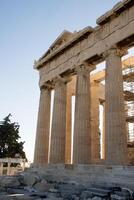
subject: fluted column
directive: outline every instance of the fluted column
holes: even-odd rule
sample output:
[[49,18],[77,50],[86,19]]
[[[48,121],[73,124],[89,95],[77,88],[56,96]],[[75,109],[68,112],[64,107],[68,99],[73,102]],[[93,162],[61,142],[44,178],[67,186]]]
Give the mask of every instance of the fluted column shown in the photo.
[[76,70],[77,75],[76,90],[75,112],[74,131],[74,135],[73,154],[73,163],[80,164],[86,164],[90,163],[91,159],[91,141],[90,122],[90,90],[89,85],[90,83],[89,78],[90,68],[87,67],[83,65],[81,66],[79,66]]
[[72,120],[71,113],[71,104],[72,94],[71,87],[68,86],[67,89],[67,97],[66,112],[66,137],[65,152],[65,162],[66,164],[70,164],[71,162],[71,118]]
[[65,144],[66,126],[66,83],[65,79],[58,78],[55,82],[55,86],[54,103],[53,111],[52,124],[51,136],[50,149],[50,163],[65,163]]
[[91,87],[90,85],[91,91],[91,144],[92,142],[91,147],[91,151],[92,149],[91,154],[92,160],[95,160],[100,159],[100,138],[99,121],[99,103],[100,105],[99,98],[99,82],[94,81],[92,82],[91,83]]
[[102,103],[103,109],[103,117],[102,130],[102,140],[101,138],[102,144],[102,159],[105,159],[105,102]]
[[41,88],[40,99],[38,115],[37,129],[36,136],[35,148],[34,159],[34,163],[41,166],[48,163],[48,154],[49,138],[50,120],[50,111],[51,95],[51,91],[49,87],[45,87]]
[[113,48],[107,52],[106,59],[106,67],[105,88],[105,101],[106,99],[105,106],[106,111],[105,116],[105,142],[106,148],[105,146],[106,153],[105,157],[106,159],[106,163],[109,164],[122,165],[127,164],[127,147],[126,128],[125,115],[124,106],[123,85],[122,69],[122,65],[121,60],[122,52],[115,48]]

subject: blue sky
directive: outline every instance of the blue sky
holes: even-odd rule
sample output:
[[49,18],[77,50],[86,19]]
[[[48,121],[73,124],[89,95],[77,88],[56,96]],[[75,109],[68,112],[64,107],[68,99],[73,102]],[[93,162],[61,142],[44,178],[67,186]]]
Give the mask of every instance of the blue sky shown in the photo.
[[95,1],[87,0],[0,0],[0,120],[10,113],[13,115],[12,120],[17,121],[20,125],[20,136],[25,142],[25,149],[28,159],[32,160],[34,147],[36,128],[36,123],[37,117],[39,96],[38,79],[38,72],[33,69],[33,64],[34,60],[39,58],[47,49],[50,45],[63,30],[66,29],[72,32],[83,28],[86,26],[95,26],[96,18],[103,14],[118,2],[118,0],[93,0]]

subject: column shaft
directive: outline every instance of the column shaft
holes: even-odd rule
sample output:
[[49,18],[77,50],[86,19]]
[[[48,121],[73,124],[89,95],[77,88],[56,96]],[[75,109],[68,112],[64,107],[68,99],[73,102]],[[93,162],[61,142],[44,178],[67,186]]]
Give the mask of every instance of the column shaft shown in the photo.
[[74,137],[73,156],[73,163],[80,164],[86,164],[90,163],[91,157],[91,142],[90,123],[90,94],[89,83],[90,85],[89,77],[89,73],[86,67],[82,66],[80,66],[77,71],[76,93],[75,110],[75,116],[74,133]]
[[71,113],[71,102],[72,94],[69,89],[71,88],[69,87],[67,87],[67,98],[66,113],[66,137],[65,152],[65,163],[69,164],[70,162],[71,164],[71,118],[72,120]]
[[62,82],[63,81],[58,81],[55,85],[54,103],[53,113],[52,122],[51,140],[50,147],[50,163],[64,163],[65,161],[65,144],[66,126],[66,83]]
[[51,96],[51,92],[50,90],[46,88],[42,88],[41,90],[40,99],[38,115],[37,129],[36,136],[35,150],[34,157],[34,163],[37,165],[43,165],[48,163],[48,154],[49,140],[50,122],[50,110]]
[[127,147],[126,128],[125,115],[124,106],[123,85],[122,68],[121,57],[118,52],[117,49],[111,49],[106,58],[106,69],[105,90],[105,97],[106,101],[105,106],[106,111],[105,116],[106,127],[105,128],[106,134],[105,132],[105,137],[106,143],[105,141],[106,148],[105,146],[106,152],[106,163],[109,164],[115,164],[119,165],[126,164],[127,162]]
[[102,141],[101,139],[102,143],[102,159],[105,159],[105,145],[106,147],[105,142],[105,103],[101,104],[103,105],[103,121],[102,134]]
[[99,83],[94,81],[94,82],[91,83],[91,154],[92,160],[100,159],[100,138],[99,121],[99,103],[100,105],[99,98]]

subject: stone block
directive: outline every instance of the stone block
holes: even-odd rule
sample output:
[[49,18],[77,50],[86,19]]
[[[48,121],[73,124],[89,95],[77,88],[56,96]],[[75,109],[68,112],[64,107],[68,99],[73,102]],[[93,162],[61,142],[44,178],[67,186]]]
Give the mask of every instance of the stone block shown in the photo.
[[92,193],[88,191],[83,191],[80,198],[82,199],[80,200],[84,200],[90,198],[92,199],[93,197]]
[[48,183],[44,180],[42,180],[42,181],[35,184],[34,187],[37,191],[42,192],[48,192],[51,188],[52,190],[54,186],[53,185]]
[[40,181],[40,177],[38,175],[31,173],[24,173],[23,178],[23,184],[25,185],[32,186],[38,182]]
[[0,178],[0,186],[2,187],[6,187],[4,188],[8,187],[12,187],[12,186],[16,187],[20,186],[20,183],[17,177],[13,176],[15,177],[10,176],[9,178],[9,176],[5,176],[4,178],[4,176]]

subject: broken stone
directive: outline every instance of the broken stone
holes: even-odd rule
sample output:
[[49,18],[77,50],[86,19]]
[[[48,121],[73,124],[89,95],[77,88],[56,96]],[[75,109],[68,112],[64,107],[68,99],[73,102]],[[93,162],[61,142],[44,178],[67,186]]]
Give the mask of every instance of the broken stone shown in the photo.
[[40,181],[40,177],[35,174],[31,173],[24,173],[23,176],[23,181],[24,185],[32,186],[36,184],[36,183]]
[[103,198],[99,197],[96,196],[91,199],[93,200],[103,200],[101,199]]
[[1,188],[5,188],[14,186],[15,187],[19,187],[20,185],[20,183],[17,177],[13,176],[8,177],[10,176],[3,176],[2,178],[1,176],[0,183]]
[[11,188],[7,188],[7,190],[6,190],[8,194],[23,194],[27,193],[27,191],[23,189],[17,189]]
[[22,195],[24,194],[17,195],[13,194],[15,195],[3,195],[5,196],[1,195],[0,196],[0,200],[42,200],[38,198],[37,197],[35,198],[36,197],[31,197],[28,195]]
[[47,197],[46,193],[43,193],[38,192],[28,195],[32,197],[37,197],[46,198]]
[[50,188],[49,191],[49,192],[53,193],[57,193],[58,191],[58,190],[54,188]]
[[83,191],[81,195],[81,200],[86,200],[84,199],[92,198],[94,196],[90,193],[92,192],[87,191]]
[[111,200],[128,200],[126,199],[128,198],[119,196],[116,194],[112,194],[111,196]]
[[31,186],[27,186],[23,188],[25,189],[24,190],[31,193],[33,192],[37,192],[38,191]]
[[0,194],[6,192],[6,188],[0,187]]
[[63,200],[63,198],[52,197],[48,198],[50,197],[43,199],[45,200]]
[[46,192],[50,190],[48,189],[53,189],[53,185],[48,183],[43,179],[42,181],[35,184],[34,187],[37,191],[42,192]]
[[48,193],[46,194],[48,198],[61,198],[61,194],[59,192],[55,193],[57,192],[54,193],[50,192],[46,192]]

